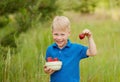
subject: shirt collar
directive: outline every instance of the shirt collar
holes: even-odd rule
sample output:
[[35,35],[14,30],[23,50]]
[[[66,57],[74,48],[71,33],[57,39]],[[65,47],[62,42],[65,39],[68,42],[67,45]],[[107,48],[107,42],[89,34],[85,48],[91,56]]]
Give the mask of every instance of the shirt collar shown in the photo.
[[[71,44],[71,42],[68,38],[67,43],[67,45],[63,48],[69,48]],[[53,45],[54,48],[58,48],[58,46],[55,42]]]

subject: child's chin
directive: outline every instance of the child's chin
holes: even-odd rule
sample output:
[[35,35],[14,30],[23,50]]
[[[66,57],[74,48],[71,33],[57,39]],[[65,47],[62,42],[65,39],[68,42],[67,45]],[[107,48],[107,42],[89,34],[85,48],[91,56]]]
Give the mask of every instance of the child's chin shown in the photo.
[[58,45],[60,47],[64,47],[62,45]]
[[63,46],[59,45],[57,46],[61,47]]

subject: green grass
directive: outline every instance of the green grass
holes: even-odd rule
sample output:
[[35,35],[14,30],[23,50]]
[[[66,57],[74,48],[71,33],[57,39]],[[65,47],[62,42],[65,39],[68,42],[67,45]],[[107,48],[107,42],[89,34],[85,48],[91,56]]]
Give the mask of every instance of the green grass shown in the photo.
[[[78,37],[74,37],[81,33],[79,32],[85,28],[87,28],[91,30],[93,34],[94,38],[95,41],[97,46],[98,52],[97,56],[93,57],[91,57],[87,59],[81,61],[81,82],[119,82],[120,80],[119,75],[120,77],[120,67],[119,63],[120,55],[119,47],[120,43],[119,44],[120,40],[119,36],[120,34],[120,26],[119,22],[114,21],[110,20],[105,20],[101,21],[90,21],[82,22],[82,21],[79,23],[73,24],[73,36],[71,38],[74,42],[83,43],[85,46],[87,42],[87,39],[86,39],[82,41],[79,40]],[[80,29],[80,30],[77,29],[81,28]]]
[[[87,45],[87,39],[81,40],[78,38],[78,34],[85,28],[87,28],[91,30],[95,41],[97,46],[98,52],[97,56],[88,58],[81,61],[80,64],[81,72],[80,70],[81,76],[81,82],[119,82],[120,80],[120,67],[119,63],[120,55],[119,47],[120,43],[120,36],[119,38],[120,32],[120,23],[116,21],[108,20],[96,21],[98,20],[86,21],[86,20],[74,22],[71,17],[71,34],[70,38],[72,42],[75,42],[80,43],[84,45]],[[39,28],[33,28],[26,33],[22,33],[19,38],[16,39],[16,42],[18,46],[18,53],[16,54],[11,55],[10,53],[10,49],[8,48],[7,58],[8,59],[4,60],[1,58],[0,62],[0,66],[2,71],[0,73],[3,76],[1,77],[0,78],[1,82],[48,82],[49,78],[50,77],[43,72],[43,68],[45,61],[44,59],[47,46],[51,44],[53,42],[51,34],[50,24],[45,23],[48,25],[41,25],[37,27]]]

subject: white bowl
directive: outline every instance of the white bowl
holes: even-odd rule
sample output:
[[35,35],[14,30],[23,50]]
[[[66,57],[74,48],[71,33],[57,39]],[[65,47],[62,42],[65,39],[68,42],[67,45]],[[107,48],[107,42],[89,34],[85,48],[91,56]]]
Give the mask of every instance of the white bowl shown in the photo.
[[45,66],[47,66],[47,67],[52,69],[55,70],[60,70],[62,66],[62,62],[60,61],[54,61],[52,62],[46,62]]

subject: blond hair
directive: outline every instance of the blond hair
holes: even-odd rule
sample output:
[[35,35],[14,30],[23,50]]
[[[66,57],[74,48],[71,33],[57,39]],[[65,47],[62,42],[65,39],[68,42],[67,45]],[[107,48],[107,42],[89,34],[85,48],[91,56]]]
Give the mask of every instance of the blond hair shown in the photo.
[[52,30],[56,30],[65,31],[67,30],[70,31],[70,22],[68,18],[64,16],[56,16],[53,21],[52,26]]

